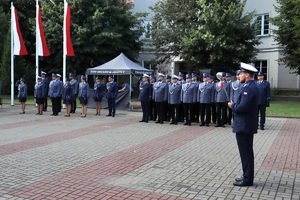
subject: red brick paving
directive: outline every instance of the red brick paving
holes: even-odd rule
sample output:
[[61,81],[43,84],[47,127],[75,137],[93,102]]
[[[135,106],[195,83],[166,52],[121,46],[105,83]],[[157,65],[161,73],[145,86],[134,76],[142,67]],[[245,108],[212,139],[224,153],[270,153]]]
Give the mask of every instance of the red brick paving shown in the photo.
[[121,200],[126,199],[136,200],[147,199],[162,199],[169,200],[173,199],[182,200],[189,198],[180,198],[175,196],[159,194],[120,187],[109,185],[109,181],[122,176],[180,147],[208,132],[212,128],[205,128],[201,129],[194,127],[186,127],[172,132],[166,135],[112,155],[104,157],[98,160],[85,165],[81,166],[58,175],[27,186],[10,193],[10,195],[30,199],[35,199],[36,195],[43,198],[50,197],[53,199],[102,199],[117,199]]
[[300,173],[300,154],[299,156],[300,148],[300,119],[287,119],[277,136],[270,149],[261,167],[263,169],[271,169],[280,171],[291,172],[295,172]]
[[[35,138],[16,143],[1,145],[0,148],[0,156],[3,156],[15,153],[22,151],[31,149],[63,141],[91,134],[98,133],[102,131],[104,131],[116,128],[121,127],[128,124],[132,124],[135,122],[137,122],[137,118],[131,118],[133,119],[121,120],[117,122],[112,122],[93,126],[81,128],[79,129],[66,132],[61,132],[54,134]],[[58,120],[53,120],[46,119],[41,122],[46,123],[56,121]],[[33,121],[28,121],[30,122],[26,122],[22,123],[23,125],[28,123],[28,124],[32,125]],[[17,123],[13,126],[18,127],[21,125]],[[64,119],[58,119],[60,121],[67,118],[62,118]]]

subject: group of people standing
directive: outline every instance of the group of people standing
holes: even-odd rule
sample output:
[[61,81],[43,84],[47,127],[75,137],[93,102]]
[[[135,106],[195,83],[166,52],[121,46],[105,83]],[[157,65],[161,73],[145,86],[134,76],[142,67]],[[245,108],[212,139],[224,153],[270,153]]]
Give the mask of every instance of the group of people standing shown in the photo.
[[[51,99],[52,107],[52,116],[57,116],[61,111],[62,107],[62,103],[66,105],[66,110],[65,117],[70,117],[70,113],[75,113],[77,107],[76,100],[78,98],[80,102],[82,108],[81,113],[82,118],[86,117],[87,111],[87,107],[88,101],[90,97],[90,88],[85,76],[81,76],[79,84],[74,74],[70,74],[68,78],[67,77],[64,84],[60,79],[62,75],[58,74],[52,73],[52,79],[50,83],[46,76],[47,73],[42,71],[40,76],[37,77],[36,83],[34,87],[34,95],[35,101],[37,105],[37,115],[42,115],[43,111],[47,111],[47,107],[48,97],[52,98]],[[114,117],[116,112],[116,106],[115,101],[117,96],[118,90],[117,82],[112,81],[115,79],[111,76],[108,76],[108,81],[106,85],[106,97],[108,101],[109,112],[107,116],[111,116]],[[95,80],[93,91],[93,98],[95,102],[96,113],[95,114],[96,116],[100,116],[102,99],[104,95],[104,86],[101,81],[101,79],[98,75]],[[20,114],[25,114],[25,110],[27,94],[27,86],[25,78],[21,78],[17,81],[16,85],[18,88],[18,97],[21,104],[21,110]]]
[[[205,73],[202,76],[202,81],[197,81],[198,77],[195,73],[185,75],[181,73],[172,77],[159,73],[157,78],[146,74],[139,80],[137,84],[140,90],[139,99],[141,103],[143,114],[142,118],[140,122],[147,122],[153,119],[157,123],[163,124],[166,121],[170,121],[170,124],[176,125],[181,122],[190,127],[193,122],[200,123],[200,126],[208,126],[212,123],[217,127],[224,127],[227,125],[231,125],[233,116],[232,109],[226,104],[231,101],[236,103],[241,88],[244,85],[240,83],[239,76],[240,70],[236,70],[236,80],[232,80],[232,76],[230,73],[220,72],[216,75],[219,80],[215,81],[215,77]],[[259,89],[259,109],[261,118],[260,122],[260,128],[264,130],[266,108],[269,104],[270,100],[270,85],[268,81],[264,80],[264,74],[261,72],[258,73],[258,79],[256,82]]]

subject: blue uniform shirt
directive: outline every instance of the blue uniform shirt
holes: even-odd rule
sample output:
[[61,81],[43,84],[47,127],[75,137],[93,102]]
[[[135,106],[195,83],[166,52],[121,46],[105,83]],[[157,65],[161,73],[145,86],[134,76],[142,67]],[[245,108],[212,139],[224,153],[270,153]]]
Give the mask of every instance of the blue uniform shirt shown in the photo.
[[139,95],[138,100],[141,101],[148,101],[150,100],[152,95],[151,94],[151,87],[152,87],[150,83],[148,82],[141,82],[139,85],[140,92]]
[[107,90],[106,97],[107,98],[116,98],[118,93],[118,88],[117,83],[112,81],[113,82],[107,82],[106,85]]
[[182,85],[177,82],[176,84],[172,83],[169,87],[168,103],[171,104],[180,104],[181,102],[181,95]]
[[263,80],[260,84],[258,80],[256,83],[259,91],[259,96],[258,105],[262,105],[269,106],[270,100],[270,83],[267,81]]

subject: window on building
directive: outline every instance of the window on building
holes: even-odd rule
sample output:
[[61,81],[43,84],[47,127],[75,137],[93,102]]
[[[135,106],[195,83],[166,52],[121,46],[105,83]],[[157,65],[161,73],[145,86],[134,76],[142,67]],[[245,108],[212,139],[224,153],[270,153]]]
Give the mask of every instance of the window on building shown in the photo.
[[267,63],[268,64],[267,60],[259,60],[255,62],[255,67],[258,71],[262,71],[264,74],[264,79],[266,80],[268,76],[268,69],[267,65],[268,67]]
[[269,35],[270,31],[269,16],[270,15],[267,14],[263,15],[259,15],[255,17],[256,33],[257,36],[260,36]]

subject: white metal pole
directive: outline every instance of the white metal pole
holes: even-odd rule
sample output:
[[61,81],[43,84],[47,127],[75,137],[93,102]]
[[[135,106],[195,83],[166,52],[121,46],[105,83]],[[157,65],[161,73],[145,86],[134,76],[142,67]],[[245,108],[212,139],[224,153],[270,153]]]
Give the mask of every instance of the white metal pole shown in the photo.
[[37,32],[39,24],[38,23],[38,0],[36,0],[36,70],[35,79],[36,81],[39,73],[39,62],[38,47],[39,49],[38,42],[38,30]]
[[14,13],[13,8],[13,2],[11,2],[11,106],[14,106],[14,86],[15,88],[14,81],[14,41],[13,37],[14,38],[13,17]]
[[130,91],[132,87],[132,75],[130,72],[130,83],[129,94],[130,98],[129,101],[129,109],[132,109],[131,104],[131,91]]
[[[64,0],[64,13],[63,30],[63,83],[67,82],[66,81],[66,56],[67,52],[66,45],[66,29],[65,31],[66,25],[66,20],[67,8],[67,4],[66,0]],[[64,103],[63,106],[64,109],[66,107]]]

